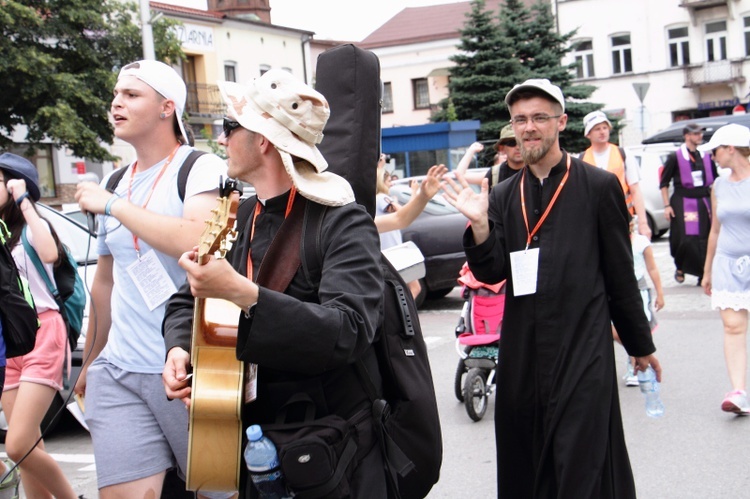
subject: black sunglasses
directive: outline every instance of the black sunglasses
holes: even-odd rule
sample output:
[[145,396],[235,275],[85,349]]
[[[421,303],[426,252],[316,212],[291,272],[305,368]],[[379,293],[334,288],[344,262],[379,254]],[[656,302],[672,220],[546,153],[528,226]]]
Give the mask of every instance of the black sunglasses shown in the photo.
[[517,144],[516,140],[506,140],[502,142],[500,142],[500,145],[505,146],[512,147],[516,147],[517,145]]
[[223,124],[223,131],[225,138],[229,138],[231,132],[241,126],[239,122],[225,118],[224,117]]

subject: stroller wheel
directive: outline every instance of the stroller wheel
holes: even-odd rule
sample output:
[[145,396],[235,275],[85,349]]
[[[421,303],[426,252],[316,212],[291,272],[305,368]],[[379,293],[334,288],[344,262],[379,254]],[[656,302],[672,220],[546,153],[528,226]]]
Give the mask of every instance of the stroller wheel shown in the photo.
[[465,364],[464,359],[460,359],[456,370],[454,384],[454,392],[456,397],[459,402],[464,402],[463,386],[464,384],[464,376],[467,370]]
[[479,368],[471,368],[466,375],[464,385],[464,403],[468,414],[473,421],[480,421],[483,417],[486,411],[488,403],[488,396],[486,388],[486,375],[485,371]]

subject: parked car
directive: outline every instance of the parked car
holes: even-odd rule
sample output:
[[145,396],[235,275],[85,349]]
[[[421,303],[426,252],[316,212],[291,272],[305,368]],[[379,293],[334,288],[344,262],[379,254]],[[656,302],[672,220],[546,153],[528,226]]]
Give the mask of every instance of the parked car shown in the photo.
[[[63,243],[68,246],[72,255],[78,264],[81,277],[87,281],[87,295],[94,275],[97,261],[96,242],[96,234],[89,234],[85,215],[75,215],[82,221],[80,222],[42,203],[37,203],[37,207],[40,213],[54,228]],[[79,338],[77,348],[72,352],[71,359],[72,366],[69,386],[57,393],[52,402],[42,422],[41,429],[48,432],[53,431],[60,419],[65,408],[66,403],[70,401],[68,397],[79,375],[82,364],[82,356],[89,311],[88,302],[85,310],[81,336]],[[0,441],[4,442],[7,428],[7,421],[0,405]]]
[[[664,205],[659,186],[662,172],[667,156],[678,148],[680,143],[669,143],[633,146],[624,148],[627,156],[635,158],[639,166],[641,179],[639,183],[643,195],[647,221],[652,233],[652,238],[656,239],[662,236],[668,231],[670,223],[664,217]],[[670,196],[672,189],[670,186]]]
[[[424,210],[410,226],[402,230],[403,241],[413,241],[425,257],[425,277],[420,280],[422,291],[416,300],[418,307],[427,299],[435,299],[444,297],[456,286],[460,270],[466,259],[462,243],[462,236],[468,221],[465,216],[458,211],[438,194],[427,205]],[[411,189],[408,184],[408,179],[401,179],[397,184],[393,185],[390,192],[401,205],[405,204],[411,197]]]
[[704,140],[709,141],[714,132],[719,128],[725,125],[733,123],[742,125],[750,128],[750,114],[730,115],[715,116],[674,122],[670,126],[643,140],[642,144],[682,143],[684,139],[682,131],[685,126],[692,123],[697,124],[704,128]]

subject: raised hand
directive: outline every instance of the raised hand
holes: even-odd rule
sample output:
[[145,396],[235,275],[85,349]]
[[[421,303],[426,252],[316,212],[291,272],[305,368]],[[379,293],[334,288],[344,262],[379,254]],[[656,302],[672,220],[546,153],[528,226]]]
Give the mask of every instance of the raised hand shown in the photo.
[[438,165],[433,165],[428,171],[426,176],[422,181],[420,185],[421,191],[430,199],[436,195],[440,190],[442,186],[441,181],[443,177],[448,170],[446,166],[442,164]]
[[486,178],[482,180],[480,192],[478,193],[471,188],[465,178],[460,172],[456,172],[456,181],[446,175],[443,185],[444,198],[452,205],[468,218],[471,223],[475,241],[478,244],[482,243],[489,235],[488,211],[489,201],[489,183]]

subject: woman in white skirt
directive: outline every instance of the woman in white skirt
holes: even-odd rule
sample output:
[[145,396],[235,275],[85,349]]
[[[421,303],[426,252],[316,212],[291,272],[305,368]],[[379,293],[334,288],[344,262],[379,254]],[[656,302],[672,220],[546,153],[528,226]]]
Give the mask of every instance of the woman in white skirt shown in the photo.
[[715,161],[721,166],[731,170],[730,176],[718,177],[713,187],[711,197],[714,216],[709,237],[702,284],[706,293],[711,296],[712,308],[719,308],[724,329],[724,346],[725,358],[732,389],[723,400],[721,407],[723,411],[743,415],[750,414],[750,404],[746,392],[746,375],[747,361],[746,340],[750,300],[750,128],[735,124],[731,124],[718,129],[708,143],[697,148],[703,151],[712,150]]

